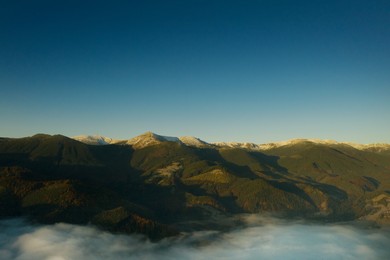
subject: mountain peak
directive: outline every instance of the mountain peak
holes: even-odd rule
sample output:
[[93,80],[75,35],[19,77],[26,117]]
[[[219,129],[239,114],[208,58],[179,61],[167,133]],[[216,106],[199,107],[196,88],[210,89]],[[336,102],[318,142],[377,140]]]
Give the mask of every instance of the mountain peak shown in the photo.
[[127,141],[126,144],[132,145],[135,148],[141,148],[157,144],[164,142],[174,142],[188,146],[198,147],[199,148],[211,146],[212,145],[196,137],[190,136],[175,137],[169,136],[158,135],[158,134],[148,131]]
[[184,144],[188,146],[201,147],[206,147],[210,146],[210,144],[196,137],[190,136],[183,136],[178,139]]
[[298,144],[307,143],[319,144],[328,145],[341,144],[336,141],[332,140],[312,139],[300,138],[296,138],[298,139],[292,139],[285,141],[277,142],[262,144],[260,146],[262,150],[266,150],[283,146],[298,145]]
[[259,145],[261,151],[262,150],[267,150],[284,146],[288,146],[297,145],[305,143],[309,143],[319,145],[327,145],[338,146],[342,145],[345,146],[349,146],[359,150],[384,151],[390,150],[390,144],[379,143],[369,144],[360,144],[349,142],[339,142],[334,140],[322,139],[308,139],[301,138],[297,139],[293,139],[285,141],[270,143],[263,144]]
[[244,142],[218,142],[213,144],[219,147],[237,148],[247,149],[252,150],[261,150],[261,145],[256,144],[252,143]]
[[176,137],[172,137],[159,135],[152,132],[148,131],[127,141],[126,144],[131,145],[135,148],[143,148],[152,145],[158,144],[164,142],[180,142],[180,140]]
[[[93,145],[122,144],[126,144],[131,145],[135,148],[142,148],[147,146],[159,144],[163,142],[174,142],[188,146],[202,148],[206,147],[237,148],[252,150],[267,150],[285,146],[289,146],[309,143],[319,145],[346,145],[359,150],[382,151],[390,151],[390,144],[381,143],[367,144],[359,144],[348,142],[339,142],[334,140],[314,139],[309,139],[302,138],[292,139],[285,141],[260,144],[245,142],[226,142],[208,143],[194,136],[186,136],[176,137],[160,135],[150,131],[148,131],[129,140],[118,140],[98,135],[81,135],[72,137],[72,139],[88,144]],[[47,137],[51,135],[48,135],[38,134],[33,137]]]
[[94,145],[106,145],[116,143],[120,140],[114,140],[114,139],[98,135],[78,135],[80,136],[75,136],[71,138],[73,139],[87,144]]

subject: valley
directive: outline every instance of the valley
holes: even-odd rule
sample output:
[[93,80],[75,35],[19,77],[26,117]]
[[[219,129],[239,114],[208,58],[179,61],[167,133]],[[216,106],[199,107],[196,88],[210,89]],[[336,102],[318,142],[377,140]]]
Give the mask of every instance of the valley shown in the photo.
[[185,230],[226,229],[235,223],[223,220],[236,215],[250,213],[275,215],[284,218],[302,218],[313,221],[335,222],[353,220],[363,220],[386,225],[390,224],[388,201],[390,197],[390,144],[362,145],[305,139],[270,144],[228,143],[208,143],[194,137],[166,137],[149,132],[128,140],[116,140],[106,137],[80,136],[74,139],[60,135],[38,135],[22,138],[0,138],[0,216],[4,218],[22,216],[39,223],[52,223],[91,224],[112,232],[127,233],[142,233],[154,240],[176,235]]

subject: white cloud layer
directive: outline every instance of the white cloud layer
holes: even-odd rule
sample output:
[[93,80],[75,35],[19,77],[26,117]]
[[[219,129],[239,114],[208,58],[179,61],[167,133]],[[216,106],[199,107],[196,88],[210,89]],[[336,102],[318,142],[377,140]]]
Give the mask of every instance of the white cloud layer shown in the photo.
[[212,231],[207,231],[189,233],[174,239],[165,239],[157,243],[153,243],[141,236],[135,236],[117,235],[101,231],[91,227],[63,224],[59,224],[47,226],[32,226],[19,219],[0,221],[0,259],[24,259],[28,260],[41,259],[55,260],[70,259],[188,259],[348,259],[390,259],[390,236],[389,231],[377,229],[365,229],[354,227],[350,225],[325,225],[298,223],[286,223],[279,220],[265,219],[252,216],[246,217],[247,227],[224,233]]

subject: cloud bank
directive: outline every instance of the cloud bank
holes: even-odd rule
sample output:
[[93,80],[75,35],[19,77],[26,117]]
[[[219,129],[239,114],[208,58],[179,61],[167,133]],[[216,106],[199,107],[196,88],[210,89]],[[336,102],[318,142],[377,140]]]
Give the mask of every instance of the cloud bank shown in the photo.
[[153,243],[141,236],[134,235],[130,236],[113,234],[101,231],[93,227],[64,224],[58,224],[46,226],[33,226],[20,219],[6,220],[0,222],[0,259],[26,259],[30,260],[39,259],[59,260],[64,259],[202,259],[206,258],[213,259],[344,259],[390,259],[390,231],[375,229],[363,229],[347,225],[325,225],[298,223],[288,223],[271,219],[264,220],[254,216],[249,216],[245,219],[247,224],[245,228],[223,233],[214,231],[207,231],[188,233],[173,239],[165,239],[157,243]]

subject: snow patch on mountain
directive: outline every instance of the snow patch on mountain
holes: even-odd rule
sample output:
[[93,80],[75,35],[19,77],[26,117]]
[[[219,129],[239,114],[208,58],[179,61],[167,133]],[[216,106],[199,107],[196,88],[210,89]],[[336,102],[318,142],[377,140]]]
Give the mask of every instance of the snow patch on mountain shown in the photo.
[[388,151],[390,151],[390,144],[383,143],[365,144],[347,143],[343,143],[349,145],[357,149],[362,150],[367,150],[379,152]]
[[143,134],[142,134],[131,139],[127,141],[126,140],[126,144],[131,145],[135,148],[139,149],[142,148],[153,145],[159,144],[163,142],[180,142],[179,138],[175,137],[164,136],[158,135],[152,132],[147,132]]
[[111,138],[98,135],[78,135],[80,136],[75,136],[71,138],[73,139],[82,142],[86,144],[95,145],[104,145],[113,144],[119,142],[119,140],[116,140]]
[[259,150],[267,150],[284,146],[288,146],[295,145],[303,143],[311,143],[325,145],[334,145],[332,146],[346,145],[354,148],[359,150],[372,151],[379,152],[386,151],[390,150],[390,144],[379,143],[369,144],[360,144],[348,142],[338,142],[334,140],[309,139],[294,139],[286,141],[273,143],[264,144],[260,145],[261,149]]
[[126,144],[131,145],[135,148],[138,149],[153,145],[155,145],[164,142],[174,142],[188,146],[196,147],[200,148],[213,146],[206,142],[205,142],[198,138],[190,136],[175,137],[159,135],[152,132],[147,132],[143,134],[142,134],[127,141],[126,140]]
[[212,143],[216,146],[220,147],[235,148],[243,149],[256,150],[261,150],[261,145],[256,144],[252,143],[244,142],[243,143],[237,142],[219,142],[215,143]]
[[184,144],[188,146],[197,147],[199,148],[206,147],[212,146],[210,144],[198,138],[191,136],[183,136],[178,138]]
[[83,135],[72,137],[74,139],[87,144],[96,145],[121,144],[130,145],[137,149],[143,148],[149,146],[159,144],[163,142],[174,142],[191,147],[204,148],[210,147],[231,148],[248,149],[246,150],[263,151],[273,149],[285,146],[297,145],[305,143],[309,143],[325,145],[347,145],[359,150],[371,151],[376,152],[390,151],[390,144],[381,143],[367,144],[359,144],[347,142],[338,142],[334,140],[310,139],[293,139],[285,141],[260,144],[258,144],[247,142],[226,142],[208,143],[196,137],[190,136],[175,137],[159,135],[152,132],[147,132],[128,140],[118,140],[98,135]]
[[380,152],[385,151],[390,151],[390,144],[377,143],[373,144],[359,144],[347,142],[338,142],[334,140],[310,139],[292,139],[290,140],[270,143],[258,144],[243,142],[242,143],[238,142],[224,142],[212,143],[219,147],[239,148],[243,149],[263,151],[277,148],[285,146],[289,146],[301,144],[305,143],[309,143],[325,145],[347,145],[359,150],[363,150]]
[[321,144],[325,145],[329,145],[342,144],[338,142],[333,140],[312,139],[292,139],[290,140],[284,141],[271,143],[267,143],[259,145],[260,146],[260,150],[267,150],[284,146],[299,145],[297,144],[308,143]]

